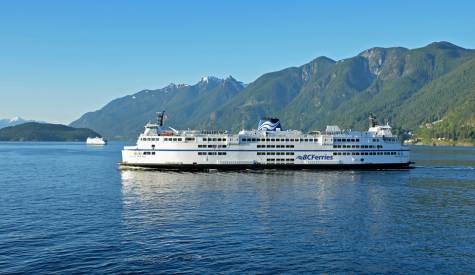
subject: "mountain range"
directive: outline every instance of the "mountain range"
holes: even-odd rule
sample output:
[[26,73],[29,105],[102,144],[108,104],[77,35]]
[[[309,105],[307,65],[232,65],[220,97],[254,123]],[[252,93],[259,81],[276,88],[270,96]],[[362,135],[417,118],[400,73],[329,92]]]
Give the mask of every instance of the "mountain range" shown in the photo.
[[326,57],[319,57],[304,65],[265,74],[246,85],[230,76],[226,80],[207,76],[194,85],[172,84],[158,90],[146,90],[111,101],[99,110],[84,114],[70,126],[90,128],[111,139],[135,139],[146,122],[154,118],[155,111],[166,110],[169,118],[167,124],[179,128],[200,128],[237,130],[243,128],[255,128],[259,118],[263,116],[276,116],[280,118],[284,127],[305,130],[321,129],[328,125],[337,124],[344,128],[363,129],[367,128],[367,118],[370,111],[382,119],[388,120],[398,133],[413,131],[426,138],[446,137],[456,140],[475,140],[475,50],[466,49],[447,42],[435,42],[421,48],[411,49],[399,47],[385,48],[377,47],[366,50],[353,57],[336,61]]
[[24,119],[20,117],[13,117],[15,118],[7,119],[0,119],[0,129],[3,128],[11,126],[13,126],[29,122],[34,122],[34,120],[30,120]]
[[21,124],[0,129],[0,141],[68,141],[85,142],[88,137],[97,137],[101,135],[89,129],[81,128],[75,128],[59,124],[55,124],[32,122],[28,122]]

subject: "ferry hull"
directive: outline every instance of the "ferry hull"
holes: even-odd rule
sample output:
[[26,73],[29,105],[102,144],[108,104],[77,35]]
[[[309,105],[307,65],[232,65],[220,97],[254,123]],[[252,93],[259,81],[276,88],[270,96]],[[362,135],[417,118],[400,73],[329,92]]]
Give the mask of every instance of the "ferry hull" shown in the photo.
[[344,164],[234,164],[230,165],[222,164],[167,164],[145,163],[119,163],[124,168],[142,168],[158,170],[168,170],[191,171],[196,171],[219,170],[223,171],[238,170],[261,170],[265,169],[282,170],[362,170],[380,170],[403,169],[411,169],[410,162],[404,163],[384,163]]

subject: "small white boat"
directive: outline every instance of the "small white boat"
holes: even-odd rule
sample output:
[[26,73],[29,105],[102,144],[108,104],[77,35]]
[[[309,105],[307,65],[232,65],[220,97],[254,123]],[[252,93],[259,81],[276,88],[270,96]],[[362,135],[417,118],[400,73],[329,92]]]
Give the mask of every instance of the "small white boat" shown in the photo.
[[86,141],[86,144],[91,145],[106,145],[107,143],[107,141],[101,137],[96,137],[92,138],[88,137]]

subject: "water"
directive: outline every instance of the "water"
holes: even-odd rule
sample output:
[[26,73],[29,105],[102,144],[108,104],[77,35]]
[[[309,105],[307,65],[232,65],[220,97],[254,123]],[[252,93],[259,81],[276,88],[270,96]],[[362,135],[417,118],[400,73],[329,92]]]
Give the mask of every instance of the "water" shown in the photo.
[[302,273],[306,272],[345,273],[475,273],[475,148],[414,147],[413,160],[417,162],[417,169],[398,171],[280,171],[185,173],[149,171],[119,171],[117,163],[120,159],[121,143],[112,143],[104,148],[90,147],[76,143],[0,143],[0,273],[20,272],[33,273],[142,273]]

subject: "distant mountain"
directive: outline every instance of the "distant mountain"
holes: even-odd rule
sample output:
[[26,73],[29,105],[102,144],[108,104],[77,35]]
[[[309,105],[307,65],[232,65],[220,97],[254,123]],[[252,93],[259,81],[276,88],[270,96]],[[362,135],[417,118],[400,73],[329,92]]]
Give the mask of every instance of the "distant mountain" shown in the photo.
[[18,125],[23,123],[30,122],[34,122],[34,120],[27,120],[20,117],[15,117],[11,119],[0,119],[0,129],[5,127]]
[[28,122],[20,125],[5,127],[7,128],[0,129],[0,141],[85,141],[89,137],[97,137],[101,135],[89,129],[81,128],[75,128],[59,124],[51,124],[32,122]]
[[[389,120],[397,132],[414,131],[428,138],[449,136],[453,139],[466,139],[475,140],[475,59],[475,51],[459,47],[448,42],[435,42],[421,48],[409,49],[399,47],[389,48],[370,48],[353,57],[337,61],[322,56],[304,65],[265,74],[246,86],[233,79],[204,78],[193,86],[169,86],[155,91],[145,91],[113,101],[100,110],[86,114],[70,125],[90,128],[103,132],[107,137],[128,139],[133,138],[140,132],[144,123],[153,117],[153,113],[160,110],[167,110],[170,116],[169,123],[179,128],[218,128],[236,130],[245,127],[255,128],[260,116],[279,116],[284,127],[307,130],[324,128],[328,124],[337,124],[344,128],[363,129],[367,127],[367,116],[371,111],[381,118]],[[435,126],[431,126],[436,120],[442,122]]]

